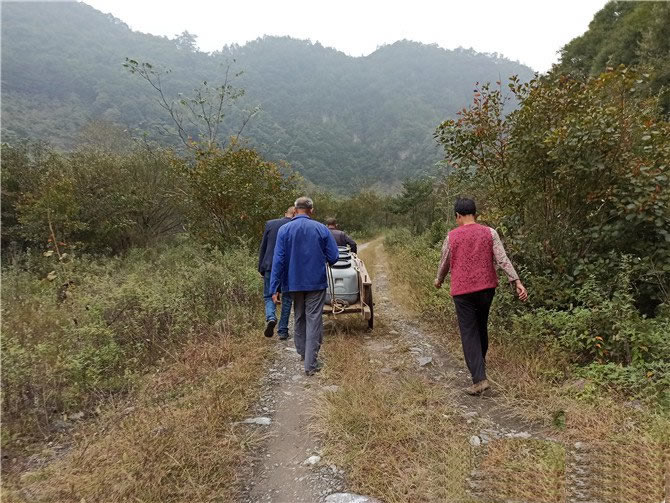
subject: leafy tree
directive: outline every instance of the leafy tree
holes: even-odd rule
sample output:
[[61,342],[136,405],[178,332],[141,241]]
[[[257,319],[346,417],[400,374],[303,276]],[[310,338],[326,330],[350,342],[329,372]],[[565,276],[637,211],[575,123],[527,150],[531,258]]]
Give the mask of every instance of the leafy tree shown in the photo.
[[640,66],[651,76],[647,83],[651,95],[661,93],[660,101],[666,113],[670,112],[670,33],[670,3],[657,1],[647,2],[631,2],[614,0],[607,3],[594,17],[587,32],[568,43],[561,51],[561,60],[557,67],[558,72],[584,76],[595,76],[603,72],[609,67],[615,67],[621,64],[628,66]]
[[420,233],[432,225],[436,217],[436,200],[434,186],[434,180],[427,178],[409,179],[403,182],[403,188],[402,193],[392,199],[389,206],[391,211],[396,214],[408,216],[410,225],[415,233]]
[[455,170],[446,181],[468,188],[484,202],[484,217],[502,229],[523,264],[538,275],[549,273],[553,283],[544,294],[567,304],[575,299],[562,297],[570,284],[581,284],[594,274],[604,283],[613,286],[610,272],[624,256],[632,256],[637,300],[644,311],[650,314],[660,302],[667,302],[670,282],[670,198],[668,171],[670,164],[670,125],[659,116],[659,97],[649,97],[643,92],[645,77],[629,69],[621,68],[584,81],[553,74],[527,84],[509,83],[509,90],[522,103],[519,109],[506,117],[501,113],[501,90],[483,87],[475,93],[473,105],[456,120],[444,121],[435,134],[445,148],[446,160]]
[[185,181],[185,188],[180,192],[188,214],[191,231],[202,240],[224,249],[236,244],[248,244],[260,241],[265,220],[279,217],[298,195],[296,188],[298,180],[295,175],[286,176],[276,164],[263,160],[258,153],[249,149],[228,149],[199,153],[194,167],[185,161],[179,162],[176,168]]

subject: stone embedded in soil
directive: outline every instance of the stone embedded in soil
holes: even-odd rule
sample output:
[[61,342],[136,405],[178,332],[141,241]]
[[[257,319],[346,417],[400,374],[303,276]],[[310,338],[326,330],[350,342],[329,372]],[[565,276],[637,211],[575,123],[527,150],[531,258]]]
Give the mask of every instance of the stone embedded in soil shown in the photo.
[[314,465],[318,464],[321,460],[321,457],[317,455],[312,455],[314,456],[311,456],[304,461],[303,464],[308,465]]
[[517,438],[528,439],[532,437],[531,433],[525,432],[513,432],[515,433],[510,433],[505,436],[512,438]]
[[432,363],[432,357],[420,357],[418,360],[419,365],[423,367],[428,365]]
[[381,503],[379,500],[369,497],[351,493],[335,493],[330,495],[325,499],[325,503]]
[[264,425],[266,426],[271,424],[271,419],[267,417],[255,417],[253,418],[249,418],[242,421],[242,423],[247,424],[253,424]]
[[324,386],[323,390],[326,392],[338,392],[340,388],[338,385],[327,385],[329,386]]
[[481,445],[481,440],[479,436],[473,435],[470,439],[470,443],[473,447],[477,447]]

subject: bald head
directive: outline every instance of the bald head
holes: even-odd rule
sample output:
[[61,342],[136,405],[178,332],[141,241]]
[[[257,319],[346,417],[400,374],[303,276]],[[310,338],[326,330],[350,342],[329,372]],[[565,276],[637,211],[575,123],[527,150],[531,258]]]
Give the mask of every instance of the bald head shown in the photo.
[[289,218],[293,218],[295,216],[296,210],[294,206],[290,206],[286,211],[285,213],[285,217]]

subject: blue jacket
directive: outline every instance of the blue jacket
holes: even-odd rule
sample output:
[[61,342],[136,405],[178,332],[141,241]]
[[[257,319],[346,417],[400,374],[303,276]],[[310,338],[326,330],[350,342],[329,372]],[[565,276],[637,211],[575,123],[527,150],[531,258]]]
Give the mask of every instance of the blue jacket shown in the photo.
[[266,222],[263,236],[259,252],[258,270],[262,275],[270,271],[272,267],[272,263],[276,240],[279,228],[292,220],[288,217],[284,217],[279,219],[270,220]]
[[326,262],[332,265],[338,261],[339,251],[336,243],[332,235],[326,226],[313,220],[306,215],[301,214],[296,216],[288,223],[280,228],[277,237],[273,260],[271,278],[270,291],[274,293],[279,291],[286,292],[323,290],[327,288]]

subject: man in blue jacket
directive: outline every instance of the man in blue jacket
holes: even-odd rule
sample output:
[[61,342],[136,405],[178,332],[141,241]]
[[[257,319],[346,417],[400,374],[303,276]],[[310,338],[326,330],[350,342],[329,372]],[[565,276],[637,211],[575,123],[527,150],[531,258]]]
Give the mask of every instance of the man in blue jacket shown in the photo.
[[332,265],[338,261],[339,253],[336,242],[327,227],[311,218],[314,211],[312,199],[301,196],[295,203],[296,215],[290,222],[282,226],[278,232],[272,267],[270,290],[276,303],[280,302],[280,292],[291,295],[294,307],[295,341],[296,349],[304,361],[306,375],[312,375],[321,369],[317,358],[322,340],[323,328],[322,315],[325,302],[327,285],[326,262]]
[[[295,213],[295,208],[292,206],[287,209],[283,218],[266,221],[263,237],[259,252],[258,272],[264,277],[264,297],[265,305],[266,327],[264,333],[265,337],[272,337],[277,323],[276,312],[276,306],[272,298],[272,292],[270,288],[271,273],[273,256],[278,232],[281,227],[291,221]],[[288,329],[289,319],[291,308],[291,297],[287,296],[282,306],[279,322],[278,334],[280,340],[286,340],[289,336]]]

